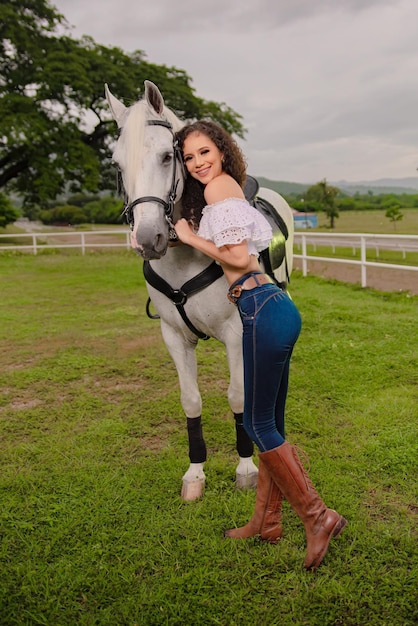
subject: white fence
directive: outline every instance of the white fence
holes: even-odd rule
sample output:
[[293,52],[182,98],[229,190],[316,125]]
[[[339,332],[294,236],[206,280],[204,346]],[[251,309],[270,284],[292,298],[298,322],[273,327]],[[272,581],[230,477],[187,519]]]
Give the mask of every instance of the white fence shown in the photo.
[[[405,260],[407,252],[418,252],[418,235],[387,235],[340,233],[295,233],[294,239],[295,245],[295,251],[294,258],[302,260],[302,272],[305,277],[308,271],[308,260],[357,265],[361,267],[361,287],[367,287],[367,267],[375,267],[391,269],[399,269],[409,271],[418,271],[418,266],[390,264],[379,262],[367,261],[366,254],[368,249],[373,249],[378,257],[379,251],[383,249],[392,251],[399,250]],[[333,254],[337,247],[351,247],[354,255],[356,250],[360,248],[360,260],[312,255],[307,255],[307,248],[308,244],[312,245],[315,251],[318,245],[331,247]],[[301,254],[296,253],[297,248],[301,249]]]
[[[308,272],[308,261],[324,261],[328,263],[341,263],[361,266],[361,287],[367,287],[367,267],[374,267],[403,270],[413,272],[418,272],[418,266],[389,264],[380,262],[368,261],[366,255],[367,249],[373,249],[378,258],[380,250],[399,250],[405,260],[407,252],[418,252],[418,235],[386,235],[341,233],[322,233],[304,232],[294,234],[294,258],[302,260],[302,272],[305,277]],[[48,231],[26,233],[0,236],[1,241],[11,239],[11,245],[0,243],[0,252],[10,250],[28,251],[36,255],[40,250],[69,248],[80,249],[83,255],[87,249],[102,248],[121,248],[130,249],[130,230],[122,229],[111,229],[107,230],[77,231],[54,232]],[[360,260],[343,258],[317,256],[307,254],[308,244],[313,246],[314,250],[319,246],[330,246],[333,254],[337,248],[350,247],[353,251],[353,255],[360,249]],[[20,239],[23,243],[15,243]]]
[[10,250],[29,251],[36,255],[38,251],[46,249],[76,248],[81,249],[83,256],[88,248],[109,248],[122,247],[130,249],[130,230],[120,229],[118,230],[71,231],[61,232],[32,232],[23,234],[1,235],[0,238],[2,240],[9,238],[13,241],[21,239],[22,244],[0,245],[0,251]]

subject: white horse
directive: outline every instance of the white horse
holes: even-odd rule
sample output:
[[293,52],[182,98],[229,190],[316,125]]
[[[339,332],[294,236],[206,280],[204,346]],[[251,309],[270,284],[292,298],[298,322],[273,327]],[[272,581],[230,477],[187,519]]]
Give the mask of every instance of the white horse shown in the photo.
[[[205,255],[186,245],[177,245],[172,240],[176,235],[171,225],[181,216],[181,199],[184,182],[183,164],[174,134],[184,125],[165,105],[161,93],[153,83],[145,81],[145,98],[128,108],[114,96],[105,85],[105,92],[112,114],[119,128],[119,136],[113,156],[121,175],[125,194],[125,214],[132,230],[131,239],[132,248],[144,259],[144,270],[149,296],[160,317],[162,336],[177,369],[183,410],[187,418],[190,465],[183,477],[182,496],[183,500],[194,500],[202,495],[205,481],[204,467],[206,449],[201,428],[202,401],[197,382],[197,367],[195,349],[199,338],[215,337],[225,345],[230,374],[228,401],[235,418],[237,447],[240,460],[236,470],[236,485],[242,488],[256,487],[258,469],[252,460],[253,446],[242,426],[243,399],[242,326],[237,309],[226,297],[228,286],[220,268]],[[260,188],[262,210],[271,209],[274,234],[270,251],[262,259],[279,282],[287,282],[292,269],[293,247],[293,214],[287,202],[274,191]]]

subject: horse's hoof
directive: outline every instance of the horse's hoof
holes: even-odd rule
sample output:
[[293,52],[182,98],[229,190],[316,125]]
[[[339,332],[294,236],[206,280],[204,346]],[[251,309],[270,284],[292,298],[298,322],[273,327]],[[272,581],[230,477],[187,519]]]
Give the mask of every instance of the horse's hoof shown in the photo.
[[236,474],[236,488],[245,490],[256,489],[257,485],[258,476],[258,472],[253,472],[245,474]]
[[182,500],[187,501],[194,501],[203,496],[205,482],[203,478],[199,480],[184,480],[182,486],[181,496]]

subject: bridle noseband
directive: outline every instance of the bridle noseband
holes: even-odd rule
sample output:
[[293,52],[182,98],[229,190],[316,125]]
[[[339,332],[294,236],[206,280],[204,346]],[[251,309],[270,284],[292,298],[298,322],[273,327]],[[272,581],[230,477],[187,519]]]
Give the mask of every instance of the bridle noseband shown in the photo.
[[132,231],[134,227],[134,218],[133,209],[138,205],[142,203],[151,202],[157,203],[163,205],[165,216],[169,226],[169,240],[174,241],[178,239],[173,224],[174,204],[175,204],[178,185],[181,179],[177,177],[177,165],[180,164],[181,171],[184,177],[184,168],[181,151],[171,123],[167,121],[154,119],[146,122],[146,126],[161,126],[168,129],[171,132],[173,141],[173,169],[171,186],[168,195],[168,200],[153,196],[141,196],[129,204],[125,193],[125,201],[123,211],[121,215],[125,217]]

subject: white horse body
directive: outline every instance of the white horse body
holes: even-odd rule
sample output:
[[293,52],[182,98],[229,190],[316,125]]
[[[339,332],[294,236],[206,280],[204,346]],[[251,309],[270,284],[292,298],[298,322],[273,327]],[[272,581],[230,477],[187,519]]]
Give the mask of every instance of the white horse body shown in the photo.
[[[215,338],[222,342],[226,347],[231,376],[228,394],[229,405],[235,414],[243,411],[241,364],[241,360],[237,354],[241,349],[241,335],[240,320],[236,307],[226,299],[228,284],[223,276],[205,288],[205,299],[199,298],[197,294],[189,298],[185,307],[188,316],[196,328],[208,336]],[[163,338],[179,372],[179,379],[181,394],[181,401],[185,414],[189,417],[201,416],[202,402],[196,379],[195,353],[198,337],[185,326],[174,305],[165,295],[148,285],[149,295],[160,316]],[[186,246],[179,246],[169,252],[165,258],[151,264],[160,276],[174,288],[179,289],[183,283],[192,278],[208,266],[208,260],[206,256],[194,250],[192,256]]]
[[[174,223],[181,213],[181,197],[184,181],[182,167],[174,167],[176,156],[173,146],[173,134],[184,125],[165,105],[159,90],[150,81],[145,81],[145,98],[128,109],[106,89],[106,96],[113,115],[120,129],[120,136],[113,156],[121,171],[126,195],[132,215],[132,248],[151,264],[152,269],[174,289],[179,289],[211,264],[212,260],[189,246],[168,244],[171,217],[159,199],[167,199],[173,182],[171,174],[178,172],[173,219]],[[184,306],[187,316],[195,328],[207,335],[216,338],[225,345],[230,374],[228,401],[234,415],[241,414],[243,410],[242,326],[237,309],[226,297],[228,286],[225,278],[222,276],[203,289],[190,296]],[[197,381],[197,366],[195,349],[198,341],[197,335],[186,326],[175,305],[166,295],[147,283],[149,296],[161,320],[162,336],[177,369],[183,410],[188,418],[199,418],[202,411],[202,400]],[[260,189],[259,195],[273,205],[286,223],[288,234],[286,245],[287,275],[292,271],[293,215],[288,203],[278,194],[268,189]],[[202,495],[205,477],[202,463],[191,463],[183,478],[182,498],[191,500]],[[255,487],[258,471],[250,457],[241,457],[236,472],[238,485],[242,487]],[[287,282],[285,263],[273,272],[280,282]],[[150,120],[168,121],[173,132],[165,125],[148,125]]]

